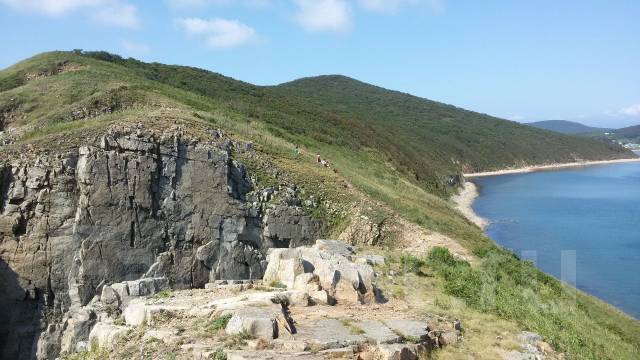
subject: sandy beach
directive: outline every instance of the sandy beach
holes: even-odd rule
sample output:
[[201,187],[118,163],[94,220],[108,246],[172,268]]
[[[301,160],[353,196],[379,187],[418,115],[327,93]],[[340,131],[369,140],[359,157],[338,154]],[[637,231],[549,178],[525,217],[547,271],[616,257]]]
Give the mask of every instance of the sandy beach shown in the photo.
[[473,202],[479,194],[476,186],[473,182],[467,181],[462,189],[459,194],[452,197],[452,201],[456,204],[456,209],[460,211],[467,219],[478,226],[483,229],[488,225],[488,221],[476,214],[472,207]]
[[569,163],[549,164],[550,165],[530,166],[521,168],[507,169],[493,171],[474,173],[464,174],[464,176],[468,178],[490,176],[532,172],[538,171],[553,170],[567,168],[588,166],[595,165],[609,164],[631,162],[640,162],[640,158],[629,158],[627,159],[606,160],[600,161],[585,161]]

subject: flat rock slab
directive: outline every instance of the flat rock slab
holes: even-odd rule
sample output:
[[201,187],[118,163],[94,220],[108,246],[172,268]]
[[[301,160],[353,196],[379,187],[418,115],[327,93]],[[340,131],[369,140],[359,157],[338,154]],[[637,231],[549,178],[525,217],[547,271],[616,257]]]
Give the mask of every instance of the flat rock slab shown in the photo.
[[318,239],[314,247],[318,250],[324,251],[333,254],[340,255],[344,256],[348,258],[355,253],[355,251],[352,246],[346,244],[345,242],[337,240],[332,240]]
[[364,331],[364,336],[369,339],[373,341],[377,344],[387,344],[398,343],[402,341],[402,337],[397,334],[384,324],[380,321],[376,320],[366,320],[353,324]]
[[296,340],[303,340],[315,345],[319,350],[343,348],[347,346],[364,344],[367,340],[364,336],[352,333],[352,330],[345,326],[341,321],[334,319],[323,319],[313,323],[303,324],[297,324],[297,329]]
[[427,321],[421,321],[401,319],[388,319],[383,322],[395,333],[402,336],[405,340],[409,340],[419,342],[427,341],[429,339]]
[[265,351],[233,351],[227,352],[227,360],[257,360],[268,359],[272,360],[289,359],[318,360],[322,360],[326,358],[320,355],[307,352],[292,353],[288,353],[273,351],[263,350]]

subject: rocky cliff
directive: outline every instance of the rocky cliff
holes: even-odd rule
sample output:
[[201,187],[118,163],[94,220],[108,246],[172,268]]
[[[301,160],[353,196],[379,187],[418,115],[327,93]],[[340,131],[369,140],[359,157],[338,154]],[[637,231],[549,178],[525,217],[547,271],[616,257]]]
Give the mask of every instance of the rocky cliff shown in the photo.
[[[166,277],[173,289],[200,288],[214,279],[261,279],[266,265],[265,257],[267,248],[305,245],[322,235],[323,224],[304,213],[291,198],[298,196],[295,187],[280,189],[257,189],[244,166],[233,159],[233,151],[238,146],[229,140],[218,139],[204,144],[183,139],[179,133],[159,135],[109,134],[70,151],[8,162],[0,167],[0,275],[2,290],[0,316],[0,346],[2,358],[34,358],[38,335],[46,324],[62,324],[67,311],[88,304],[105,284],[142,278]],[[267,195],[279,192],[288,193],[287,201],[275,202]]]

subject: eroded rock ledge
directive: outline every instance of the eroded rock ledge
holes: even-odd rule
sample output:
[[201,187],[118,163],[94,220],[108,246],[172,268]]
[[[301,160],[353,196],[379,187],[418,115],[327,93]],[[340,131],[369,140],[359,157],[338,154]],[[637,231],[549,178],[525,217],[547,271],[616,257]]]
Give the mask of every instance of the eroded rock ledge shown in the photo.
[[[9,358],[33,358],[36,348],[34,340],[46,324],[49,341],[48,357],[59,351],[60,336],[70,325],[69,310],[84,307],[97,295],[102,294],[104,285],[147,278],[164,278],[171,289],[203,288],[206,284],[219,279],[261,279],[265,270],[267,249],[274,246],[305,245],[319,237],[324,229],[322,223],[308,216],[299,208],[286,203],[272,204],[273,210],[266,207],[258,189],[252,183],[245,167],[232,159],[233,142],[226,140],[201,144],[182,139],[179,134],[147,135],[138,134],[106,135],[88,145],[61,154],[41,156],[29,161],[0,164],[0,270],[3,279],[0,297],[0,334],[0,355]],[[35,309],[38,315],[22,316],[23,311],[32,315]]]
[[[375,297],[375,273],[370,263],[384,264],[384,257],[357,255],[349,246],[337,241],[319,239],[313,247],[271,250],[265,280],[218,280],[207,285],[205,290],[168,291],[166,278],[149,278],[105,285],[101,293],[86,306],[72,310],[64,328],[51,330],[42,337],[61,337],[61,354],[88,351],[100,358],[101,354],[113,358],[136,358],[142,355],[152,358],[163,358],[169,355],[177,359],[287,359],[291,358],[316,359],[340,358],[349,359],[422,359],[435,349],[459,343],[462,339],[462,325],[458,320],[432,315],[399,313],[382,297]],[[39,352],[44,356],[48,350],[41,347]]]

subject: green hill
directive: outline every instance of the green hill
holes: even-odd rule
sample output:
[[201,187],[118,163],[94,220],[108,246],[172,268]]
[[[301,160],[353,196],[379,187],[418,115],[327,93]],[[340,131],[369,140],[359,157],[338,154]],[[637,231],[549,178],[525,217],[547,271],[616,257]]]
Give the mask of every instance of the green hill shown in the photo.
[[406,94],[377,87],[342,76],[322,76],[294,81],[272,88],[284,96],[306,100],[319,108],[349,120],[357,129],[366,128],[370,132],[354,133],[360,144],[385,150],[393,157],[398,166],[415,174],[418,179],[437,179],[456,171],[472,172],[513,166],[554,162],[571,162],[578,158],[591,159],[613,157],[625,155],[625,151],[617,147],[577,138],[548,133],[512,122]]
[[626,147],[636,150],[640,149],[640,124],[635,126],[633,126],[622,128],[581,134],[587,137],[608,143],[617,143],[622,144]]
[[[478,259],[473,266],[437,253],[423,259],[401,258],[412,263],[428,262],[433,270],[419,280],[455,299],[438,308],[443,314],[452,313],[470,321],[482,322],[489,317],[525,329],[540,332],[554,347],[569,354],[570,358],[633,358],[640,349],[640,324],[596,299],[564,285],[496,246],[476,227],[455,209],[447,196],[459,190],[447,182],[456,174],[528,165],[632,157],[633,153],[613,143],[554,133],[359,82],[343,76],[325,76],[303,79],[277,86],[260,87],[205,70],[125,59],[103,52],[55,52],[42,54],[0,71],[0,145],[0,160],[7,163],[31,153],[52,152],[85,143],[113,125],[134,129],[138,126],[163,128],[182,126],[186,135],[206,142],[212,128],[219,128],[240,141],[253,142],[257,158],[238,156],[258,178],[277,184],[284,175],[328,205],[311,211],[329,224],[329,236],[341,232],[354,202],[366,202],[370,218],[385,218],[387,210],[429,232],[437,232],[457,241]],[[333,171],[325,171],[315,164],[315,153],[331,161]],[[269,161],[282,170],[265,174],[260,163]],[[489,290],[494,291],[494,303],[480,301]],[[305,154],[298,157],[292,154],[293,145],[300,145]],[[391,238],[385,244],[392,249],[396,242]]]
[[527,125],[542,129],[553,131],[565,134],[581,134],[601,132],[606,132],[612,129],[594,127],[588,126],[577,122],[573,122],[564,120],[548,120],[546,121],[541,121],[529,123],[525,124]]
[[[124,59],[107,53],[97,52],[83,56],[67,53],[46,54],[3,72],[0,82],[0,88],[8,89],[18,76],[20,68],[48,57],[71,59],[78,63],[86,63],[95,59],[106,61],[90,71],[103,78],[109,73],[109,78],[102,81],[92,94],[76,93],[73,101],[91,96],[96,101],[115,101],[125,107],[128,100],[139,104],[149,98],[147,92],[155,87],[161,87],[164,96],[199,110],[207,110],[217,107],[266,124],[272,133],[283,136],[292,141],[308,145],[310,141],[352,149],[376,149],[399,170],[430,191],[446,193],[445,181],[455,173],[492,170],[509,167],[559,162],[570,162],[579,159],[599,160],[631,156],[627,151],[614,145],[545,132],[512,122],[370,85],[343,76],[325,76],[303,79],[272,87],[259,87],[196,68],[143,63],[132,59]],[[47,114],[45,122],[67,122],[70,118],[61,118]],[[29,112],[28,121],[43,121],[42,113]],[[74,87],[73,92],[84,92],[87,86]],[[109,91],[121,99],[104,100],[110,97]]]
[[635,125],[637,126],[632,126],[624,128],[613,130],[612,132],[618,139],[631,141],[636,143],[640,143],[640,125]]

